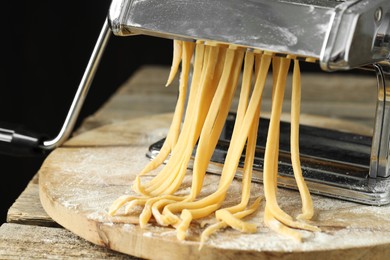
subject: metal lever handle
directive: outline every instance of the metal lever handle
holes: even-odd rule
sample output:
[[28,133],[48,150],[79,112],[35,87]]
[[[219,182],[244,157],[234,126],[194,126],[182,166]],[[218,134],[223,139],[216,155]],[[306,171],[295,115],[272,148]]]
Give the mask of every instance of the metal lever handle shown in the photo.
[[78,88],[76,94],[74,98],[63,125],[60,131],[56,137],[51,140],[44,141],[42,145],[40,145],[41,148],[47,150],[51,150],[61,145],[70,135],[73,129],[81,109],[83,103],[87,94],[96,72],[101,59],[103,53],[108,42],[111,30],[106,19],[102,28],[98,39],[96,43],[88,64]]
[[13,130],[5,128],[0,128],[0,153],[8,155],[18,156],[35,155],[41,155],[45,152],[38,148],[38,147],[42,139],[42,137],[36,134],[31,133],[19,128],[17,130]]
[[87,94],[96,72],[102,56],[109,39],[111,32],[111,30],[106,19],[92,53],[85,71],[71,105],[65,120],[61,129],[56,137],[49,140],[45,140],[37,135],[29,133],[27,134],[19,133],[15,130],[0,128],[0,148],[2,153],[16,155],[20,153],[24,154],[30,152],[35,153],[38,151],[42,153],[49,151],[61,145],[70,135],[74,127]]

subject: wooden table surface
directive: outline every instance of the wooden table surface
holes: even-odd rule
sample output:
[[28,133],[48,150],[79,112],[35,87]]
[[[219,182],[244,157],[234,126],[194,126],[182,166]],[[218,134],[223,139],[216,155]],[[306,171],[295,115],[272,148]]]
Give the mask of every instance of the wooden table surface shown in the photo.
[[[85,259],[136,259],[136,258],[96,246],[62,228],[49,217],[40,204],[38,188],[39,179],[36,175],[8,211],[7,220],[0,228],[0,259],[19,259],[23,258],[54,259],[70,258]],[[344,75],[324,73],[303,75],[302,110],[302,121],[311,120],[314,114],[317,118],[330,117],[347,130],[351,127],[355,129],[357,123],[361,132],[369,134],[372,130],[376,98],[376,82],[375,75],[369,76]],[[94,114],[86,119],[80,128],[75,131],[74,135],[105,125],[140,117],[173,111],[177,95],[177,80],[168,88],[164,87],[170,68],[164,67],[147,66],[140,69]],[[284,111],[288,111],[289,104],[288,100],[289,96],[287,91]],[[270,95],[266,94],[264,103],[266,107],[270,104],[269,99]]]

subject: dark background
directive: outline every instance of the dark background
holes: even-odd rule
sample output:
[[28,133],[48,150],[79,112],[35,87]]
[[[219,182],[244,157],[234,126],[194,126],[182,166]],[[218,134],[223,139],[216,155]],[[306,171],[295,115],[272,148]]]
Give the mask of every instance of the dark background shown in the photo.
[[[37,1],[21,0],[17,1],[7,1],[1,4],[1,20],[2,30],[0,56],[1,67],[0,74],[0,121],[14,123],[39,133],[44,133],[51,137],[55,136],[61,127],[87,64],[109,9],[110,0],[84,0],[52,1],[45,0]],[[123,37],[112,36],[104,55],[78,120],[76,128],[85,117],[94,113],[124,81],[128,79],[136,69],[145,64],[171,65],[172,42],[168,40],[145,36]],[[37,172],[45,157],[20,157],[0,155],[0,210],[0,223],[5,222],[8,209]],[[318,66],[302,64],[302,71],[319,71]]]
[[[17,1],[7,1],[1,4],[2,34],[1,38],[0,59],[1,64],[0,77],[0,121],[24,126],[25,128],[54,137],[61,127],[87,64],[109,9],[110,1],[83,0],[53,1],[44,0],[38,1],[21,0]],[[152,37],[141,36],[133,37],[120,37],[112,36],[104,54],[95,78],[85,102],[78,120],[77,127],[84,118],[97,110],[124,81],[128,79],[137,68],[144,64],[158,64],[169,65],[171,61],[171,41]],[[0,210],[0,219],[1,223],[5,222],[8,209],[23,190],[42,164],[44,157],[20,157],[0,155]]]

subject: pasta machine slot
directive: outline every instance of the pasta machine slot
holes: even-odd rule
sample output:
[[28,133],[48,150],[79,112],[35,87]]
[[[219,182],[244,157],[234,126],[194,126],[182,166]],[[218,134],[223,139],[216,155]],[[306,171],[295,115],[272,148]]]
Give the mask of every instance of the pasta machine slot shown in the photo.
[[[303,125],[300,128],[300,148],[302,172],[311,193],[372,205],[382,205],[390,203],[390,178],[382,177],[370,178],[369,171],[372,137]],[[278,186],[296,190],[296,185],[290,159],[290,123],[281,121]],[[229,145],[229,141],[232,133],[235,117],[235,113],[230,113],[219,142],[212,157],[207,172],[214,174],[220,174],[223,166]],[[262,183],[262,172],[265,142],[269,120],[261,117],[258,133],[258,140],[254,165],[254,173],[252,178],[254,182]],[[147,156],[152,159],[157,155],[165,139],[163,139],[150,146]],[[245,158],[243,154],[240,163],[240,170],[236,173],[236,178],[241,178]]]

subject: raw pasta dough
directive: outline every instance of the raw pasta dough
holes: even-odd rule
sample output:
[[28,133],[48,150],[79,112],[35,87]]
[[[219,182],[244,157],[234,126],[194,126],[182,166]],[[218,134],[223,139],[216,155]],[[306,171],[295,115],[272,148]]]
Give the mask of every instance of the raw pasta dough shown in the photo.
[[[257,232],[256,224],[245,222],[243,219],[257,210],[263,198],[261,193],[249,206],[252,171],[263,90],[272,65],[273,92],[272,109],[264,159],[264,188],[265,208],[264,221],[269,228],[298,240],[302,240],[300,229],[315,231],[320,229],[305,222],[313,216],[313,206],[309,192],[302,176],[299,159],[299,139],[300,81],[299,62],[293,57],[275,57],[273,53],[248,50],[240,47],[200,41],[194,43],[175,40],[172,65],[167,84],[172,82],[181,63],[179,95],[169,132],[159,155],[149,163],[134,181],[133,188],[140,196],[120,196],[109,209],[109,215],[115,215],[119,209],[125,206],[124,213],[129,215],[135,206],[144,206],[139,218],[140,227],[145,227],[152,217],[162,226],[176,227],[178,239],[185,239],[191,222],[195,219],[203,218],[215,213],[216,223],[205,228],[200,238],[202,246],[212,234],[222,228],[230,227],[243,232]],[[291,121],[291,156],[294,173],[302,200],[302,213],[296,221],[279,207],[276,194],[277,186],[280,117],[286,82],[291,60],[294,66],[293,75]],[[200,197],[206,170],[226,120],[241,73],[242,77],[236,120],[227,154],[217,189],[206,196]],[[243,172],[241,199],[239,204],[222,208],[228,189],[234,177],[245,147],[245,160]],[[193,155],[195,145],[197,145],[192,174],[191,190],[186,194],[177,195],[187,171],[189,161]],[[147,183],[141,181],[142,176],[161,166],[164,167]],[[189,73],[193,59],[192,77],[188,94]],[[167,158],[169,162],[163,165]]]

